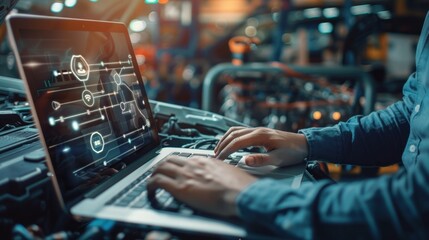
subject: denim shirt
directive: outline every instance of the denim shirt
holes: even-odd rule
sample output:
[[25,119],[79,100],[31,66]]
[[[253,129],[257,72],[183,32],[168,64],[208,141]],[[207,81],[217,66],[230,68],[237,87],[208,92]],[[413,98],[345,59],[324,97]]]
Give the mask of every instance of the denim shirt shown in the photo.
[[309,239],[320,238],[344,238],[351,239],[367,237],[378,239],[429,239],[429,96],[425,93],[429,87],[429,68],[428,64],[429,50],[429,13],[425,21],[416,51],[416,72],[411,75],[403,88],[403,99],[385,109],[366,116],[357,116],[331,127],[303,129],[299,131],[307,137],[309,152],[308,159],[323,160],[340,164],[350,164],[366,166],[384,166],[402,161],[404,167],[394,174],[371,179],[344,183],[319,182],[312,185],[303,184],[299,189],[290,189],[281,180],[261,179],[252,184],[238,196],[237,201],[240,217],[252,224],[258,224],[270,229],[282,239],[297,238]]

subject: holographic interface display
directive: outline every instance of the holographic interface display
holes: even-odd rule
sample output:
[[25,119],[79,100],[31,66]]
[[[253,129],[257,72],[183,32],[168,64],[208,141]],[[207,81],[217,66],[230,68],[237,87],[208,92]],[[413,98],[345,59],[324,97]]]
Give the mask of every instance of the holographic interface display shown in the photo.
[[132,50],[125,33],[119,32],[61,31],[46,30],[33,31],[27,30],[20,33],[21,39],[17,44],[26,78],[49,153],[57,174],[61,174],[61,187],[67,192],[91,186],[100,180],[108,178],[121,169],[126,164],[122,161],[140,149],[154,143],[156,134],[151,127],[151,114],[141,79],[137,76],[136,65],[132,57]]

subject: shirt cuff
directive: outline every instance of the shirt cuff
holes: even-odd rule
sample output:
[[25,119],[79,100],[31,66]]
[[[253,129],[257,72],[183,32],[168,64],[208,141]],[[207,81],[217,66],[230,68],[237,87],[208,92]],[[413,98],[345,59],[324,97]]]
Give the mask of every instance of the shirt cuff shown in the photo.
[[[269,178],[263,178],[253,183],[238,195],[236,201],[239,217],[245,220],[254,219],[260,220],[265,217],[277,215],[282,208],[295,207],[299,200],[306,196],[306,194],[300,194],[299,190],[290,188],[290,179],[281,180]],[[299,188],[306,188],[305,183]],[[284,196],[290,196],[285,200]]]
[[306,137],[308,146],[308,155],[306,160],[319,160],[337,163],[339,163],[343,155],[343,151],[341,134],[340,130],[338,126],[332,126],[334,127],[314,128],[308,128],[297,131],[302,134]]
[[265,207],[259,208],[259,205],[265,205],[264,201],[259,200],[257,198],[266,197],[265,193],[266,193],[267,186],[270,186],[272,181],[268,179],[262,179],[253,183],[246,189],[239,194],[236,200],[238,211],[238,215],[243,219],[247,219],[248,215],[252,215],[252,207],[256,210],[261,209],[265,209]]

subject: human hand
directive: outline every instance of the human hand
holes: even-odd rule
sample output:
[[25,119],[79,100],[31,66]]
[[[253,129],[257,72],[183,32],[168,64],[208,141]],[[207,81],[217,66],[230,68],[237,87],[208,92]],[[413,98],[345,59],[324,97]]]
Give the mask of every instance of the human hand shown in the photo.
[[[304,135],[267,128],[261,127],[256,128],[232,127],[226,133],[219,142],[214,150],[216,158],[224,159],[232,153],[237,151],[240,149],[252,146],[260,146],[265,148],[269,152],[276,150],[275,154],[277,156],[273,158],[273,154],[250,154],[245,157],[245,163],[250,166],[262,166],[267,165],[284,166],[296,164],[303,161],[308,154],[307,141]],[[280,152],[282,153],[282,157],[278,157]]]
[[255,177],[238,168],[234,167],[216,159],[210,159],[202,157],[194,157],[187,159],[176,157],[170,157],[158,166],[147,183],[148,197],[154,197],[156,189],[160,188],[165,190],[179,200],[194,208],[213,214],[225,216],[233,216],[237,215],[236,198],[242,190],[256,180]]

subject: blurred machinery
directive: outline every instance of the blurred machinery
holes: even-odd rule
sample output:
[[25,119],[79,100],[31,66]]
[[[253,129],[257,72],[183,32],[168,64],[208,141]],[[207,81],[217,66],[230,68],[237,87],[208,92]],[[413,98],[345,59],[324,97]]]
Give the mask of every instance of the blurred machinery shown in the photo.
[[[342,120],[346,120],[353,115],[363,113],[368,113],[373,110],[375,94],[373,79],[361,69],[352,67],[317,67],[313,66],[303,67],[289,67],[279,62],[267,63],[243,63],[253,44],[258,41],[251,39],[245,37],[237,37],[230,40],[230,45],[233,56],[232,64],[220,64],[210,70],[206,76],[203,88],[203,109],[211,111],[217,111],[230,118],[251,126],[262,126],[295,132],[302,128],[332,125]],[[216,99],[216,92],[218,92],[218,99]],[[355,91],[356,88],[364,91]]]
[[296,131],[301,128],[313,126],[324,126],[336,123],[340,120],[346,119],[352,115],[350,104],[353,98],[353,93],[351,89],[347,87],[337,86],[322,86],[319,82],[309,78],[301,78],[290,76],[284,73],[274,74],[267,73],[267,74],[252,74],[247,75],[243,74],[234,75],[230,74],[222,76],[228,83],[222,90],[221,96],[223,100],[219,111],[226,116],[252,126],[265,126],[278,129],[292,131]]
[[[402,86],[413,67],[413,58],[395,56],[400,50],[404,56],[413,56],[420,24],[410,27],[405,26],[407,22],[420,23],[420,16],[385,16],[369,12],[368,14],[361,15],[351,24],[350,29],[344,36],[344,41],[341,51],[341,65],[329,64],[320,65],[308,64],[304,68],[293,65],[288,66],[277,61],[271,62],[252,63],[256,51],[252,51],[260,41],[253,37],[246,36],[232,37],[229,42],[232,59],[232,64],[220,64],[210,70],[204,79],[203,94],[203,109],[222,113],[231,118],[252,126],[265,126],[282,130],[295,131],[301,128],[333,125],[339,121],[343,121],[356,114],[369,114],[375,107],[376,103],[375,94],[379,95],[383,94],[383,102],[378,101],[376,109],[385,108],[388,104],[400,99]],[[399,64],[388,59],[404,59]],[[352,9],[357,9],[364,6],[357,6]]]

